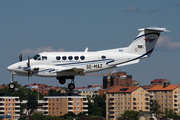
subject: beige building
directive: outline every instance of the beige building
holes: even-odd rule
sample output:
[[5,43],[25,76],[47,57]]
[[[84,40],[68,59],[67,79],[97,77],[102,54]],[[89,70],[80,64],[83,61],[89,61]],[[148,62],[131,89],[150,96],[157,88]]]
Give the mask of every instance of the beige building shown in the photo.
[[83,113],[88,114],[88,101],[86,96],[45,96],[44,99],[44,106],[43,104],[44,111],[44,115],[61,116],[62,116],[67,113],[73,112],[75,114],[79,114],[80,112]]
[[162,108],[160,108],[162,112],[163,110],[164,112],[165,108],[172,109],[179,115],[180,115],[180,85],[169,85],[163,84],[165,85],[156,85],[150,89],[149,90],[150,95],[150,99],[157,100],[157,101],[161,107]]
[[120,115],[124,113],[124,111],[129,110],[139,111],[140,110],[145,111],[149,111],[150,109],[150,103],[149,92],[148,92],[144,89],[141,87],[137,87],[133,86],[129,87],[115,86],[110,89],[110,90],[106,92],[106,119],[109,120],[117,120],[117,117],[122,116]]
[[20,102],[19,97],[7,96],[0,96],[0,115],[9,115],[11,116],[11,120],[17,120],[20,116]]
[[95,97],[97,95],[99,95],[98,90],[101,88],[99,87],[93,87],[95,88],[82,89],[78,89],[77,93],[78,91],[78,95],[82,96],[86,96]]

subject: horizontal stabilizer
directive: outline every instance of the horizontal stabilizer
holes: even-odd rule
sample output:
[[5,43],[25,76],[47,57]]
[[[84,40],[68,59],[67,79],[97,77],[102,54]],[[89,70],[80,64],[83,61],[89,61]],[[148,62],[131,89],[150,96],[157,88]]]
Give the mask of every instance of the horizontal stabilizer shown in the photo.
[[148,28],[144,28],[138,29],[138,31],[142,31],[147,30],[153,31],[166,32],[170,32],[170,30],[166,30],[166,28],[162,28],[154,27],[150,27]]

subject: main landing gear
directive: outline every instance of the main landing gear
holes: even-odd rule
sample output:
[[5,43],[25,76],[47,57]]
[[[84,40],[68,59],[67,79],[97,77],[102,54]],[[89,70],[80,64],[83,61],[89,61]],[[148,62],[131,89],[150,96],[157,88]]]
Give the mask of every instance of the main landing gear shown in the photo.
[[67,79],[71,79],[71,83],[68,84],[68,88],[71,90],[73,90],[75,88],[74,77],[75,76],[60,76],[62,77],[57,77],[57,81],[58,79],[60,84],[65,84],[66,80]]
[[15,84],[13,82],[14,75],[12,71],[11,76],[11,83],[9,83],[9,89],[15,89]]

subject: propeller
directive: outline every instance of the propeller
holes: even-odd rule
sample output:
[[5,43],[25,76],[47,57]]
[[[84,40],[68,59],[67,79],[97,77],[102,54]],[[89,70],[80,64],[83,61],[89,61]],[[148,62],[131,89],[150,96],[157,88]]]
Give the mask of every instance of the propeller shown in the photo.
[[28,80],[29,82],[29,77],[31,73],[30,60],[29,55],[28,57],[27,68],[26,66],[23,70],[27,71],[28,73]]
[[29,77],[31,72],[30,63],[30,59],[28,55],[28,59],[27,66],[29,68],[28,73],[28,80],[29,82]]
[[19,56],[19,61],[22,61],[22,52]]

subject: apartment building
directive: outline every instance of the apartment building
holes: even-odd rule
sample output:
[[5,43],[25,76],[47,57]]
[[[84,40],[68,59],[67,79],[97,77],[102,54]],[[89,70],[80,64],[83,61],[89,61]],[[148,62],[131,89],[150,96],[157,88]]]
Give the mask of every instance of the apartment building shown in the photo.
[[7,96],[0,96],[0,115],[11,115],[11,120],[17,120],[20,116],[20,102],[19,97]]
[[129,87],[115,86],[109,89],[106,93],[106,119],[109,120],[117,120],[117,117],[122,116],[120,115],[124,113],[124,111],[129,110],[139,111],[140,110],[145,111],[149,111],[150,109],[150,103],[149,92],[148,92],[144,89],[141,87],[133,86]]
[[43,105],[44,111],[44,115],[61,116],[62,116],[67,113],[73,112],[75,114],[79,114],[80,112],[83,113],[88,114],[88,103],[87,96],[45,96],[44,98],[44,102],[45,104]]
[[179,115],[180,115],[180,85],[171,85],[165,84],[163,85],[156,85],[150,89],[149,90],[150,95],[150,99],[154,100],[158,100],[157,101],[161,107],[162,108],[160,108],[162,112],[163,110],[164,112],[165,108],[172,109]]
[[82,89],[78,89],[78,95],[85,96],[96,97],[94,96],[99,95],[98,90],[101,88],[99,87],[93,87],[95,88]]

